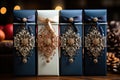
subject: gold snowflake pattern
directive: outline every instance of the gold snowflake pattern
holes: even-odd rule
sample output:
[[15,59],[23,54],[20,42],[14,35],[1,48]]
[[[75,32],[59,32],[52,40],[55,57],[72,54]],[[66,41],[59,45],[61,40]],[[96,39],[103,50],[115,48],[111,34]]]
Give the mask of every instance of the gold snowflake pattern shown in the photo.
[[40,54],[42,54],[48,64],[50,62],[50,58],[51,60],[55,54],[55,51],[58,45],[58,38],[56,33],[55,35],[54,29],[53,29],[51,24],[49,20],[48,20],[46,24],[44,24],[44,25],[40,30],[38,33],[38,49],[40,52]]
[[81,44],[81,38],[77,33],[76,35],[76,31],[75,33],[72,28],[69,28],[67,32],[66,30],[66,32],[62,34],[61,39],[61,45],[62,49],[66,51],[66,53],[69,57],[69,62],[72,63],[73,63],[74,60],[73,59],[74,55],[76,55],[76,51],[80,48]]
[[23,58],[23,60],[22,58],[23,63],[27,63],[27,57],[30,53],[30,51],[34,48],[35,44],[35,38],[32,33],[31,35],[28,30],[24,28],[22,30],[15,35],[14,40],[14,46],[16,49],[17,50],[18,50],[20,54]]
[[88,52],[90,56],[91,55],[95,58],[93,59],[94,63],[98,63],[98,59],[97,59],[99,55],[100,57],[101,53],[101,52],[104,48],[104,38],[100,33],[96,27],[97,26],[92,26],[91,30],[85,37],[85,45],[86,49],[90,52]]

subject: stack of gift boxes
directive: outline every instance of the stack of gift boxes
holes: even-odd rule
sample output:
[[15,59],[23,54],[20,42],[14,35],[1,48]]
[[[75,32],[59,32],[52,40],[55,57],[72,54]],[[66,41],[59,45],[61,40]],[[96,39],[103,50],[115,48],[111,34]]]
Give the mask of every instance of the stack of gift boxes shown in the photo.
[[74,75],[72,76],[89,75],[106,75],[106,54],[107,50],[106,45],[106,33],[107,17],[106,13],[107,11],[103,9],[99,10],[63,10],[59,11],[55,10],[18,10],[14,11],[14,42],[13,40],[14,46],[14,71],[15,75],[19,75],[21,76],[28,75],[49,76],[69,76]]

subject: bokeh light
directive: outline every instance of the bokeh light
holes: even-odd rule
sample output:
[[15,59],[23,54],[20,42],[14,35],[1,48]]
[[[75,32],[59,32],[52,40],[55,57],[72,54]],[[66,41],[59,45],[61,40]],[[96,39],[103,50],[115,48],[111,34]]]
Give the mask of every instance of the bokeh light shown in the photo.
[[21,7],[19,5],[15,5],[14,8],[14,10],[21,10]]
[[7,12],[7,8],[5,7],[1,7],[0,12],[2,13],[0,14],[5,14]]
[[60,6],[56,6],[55,10],[62,10],[62,7]]

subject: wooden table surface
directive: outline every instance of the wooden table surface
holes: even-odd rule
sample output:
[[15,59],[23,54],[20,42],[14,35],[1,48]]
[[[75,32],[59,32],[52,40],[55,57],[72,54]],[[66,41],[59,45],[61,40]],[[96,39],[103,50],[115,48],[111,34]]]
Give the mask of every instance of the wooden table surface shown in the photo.
[[109,74],[111,73],[107,74],[107,76],[58,76],[60,77],[54,76],[48,76],[50,77],[46,76],[42,77],[38,76],[34,76],[24,77],[14,77],[10,75],[0,75],[0,80],[120,80],[120,74]]

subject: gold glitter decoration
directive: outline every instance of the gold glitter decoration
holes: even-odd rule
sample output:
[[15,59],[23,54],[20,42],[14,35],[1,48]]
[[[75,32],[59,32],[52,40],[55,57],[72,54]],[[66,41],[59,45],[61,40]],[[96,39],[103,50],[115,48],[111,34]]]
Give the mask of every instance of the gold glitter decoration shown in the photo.
[[57,48],[58,44],[58,39],[57,35],[54,30],[51,24],[51,21],[47,18],[46,20],[45,18],[43,25],[45,26],[41,28],[38,33],[38,49],[42,55],[43,55],[46,60],[47,63],[49,63],[51,58],[53,57],[51,56],[54,56],[56,48]]
[[76,55],[76,51],[80,48],[81,44],[81,39],[79,35],[77,33],[76,35],[76,31],[75,33],[71,27],[67,30],[69,31],[66,31],[63,35],[62,33],[61,40],[61,45],[62,49],[66,51],[66,53],[69,57],[69,62],[72,63],[74,62],[74,58],[73,60],[74,55]]
[[21,31],[16,34],[14,38],[14,46],[16,49],[17,50],[18,50],[22,57],[22,59],[23,63],[27,63],[27,58],[30,53],[30,51],[34,48],[35,44],[35,39],[32,33],[31,35],[28,30],[24,28],[22,29],[21,30]]
[[99,55],[100,57],[101,53],[101,52],[104,48],[104,38],[100,33],[98,29],[97,30],[96,26],[92,26],[91,30],[85,37],[85,45],[86,49],[90,52],[87,52],[94,57],[93,61],[94,63],[98,63],[98,59],[97,59]]

